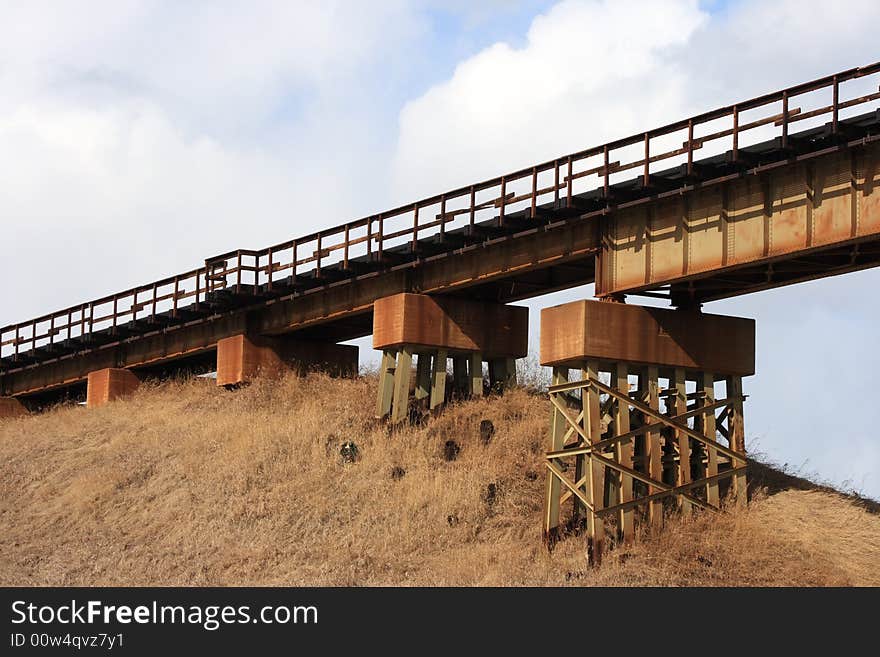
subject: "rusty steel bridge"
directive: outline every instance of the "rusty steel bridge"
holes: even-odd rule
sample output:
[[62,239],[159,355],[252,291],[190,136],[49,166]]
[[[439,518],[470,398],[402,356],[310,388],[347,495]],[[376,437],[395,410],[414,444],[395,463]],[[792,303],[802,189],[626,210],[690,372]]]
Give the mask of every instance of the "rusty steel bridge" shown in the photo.
[[344,341],[372,333],[373,301],[405,291],[507,302],[594,282],[597,297],[617,299],[633,294],[665,299],[677,308],[698,307],[702,302],[880,265],[880,110],[879,63],[842,72],[722,108],[258,250],[239,249],[211,257],[192,270],[0,328],[0,395],[33,402],[83,385],[89,373],[104,368],[125,368],[146,373],[211,362],[220,339],[243,333],[266,336],[292,334],[303,340]]

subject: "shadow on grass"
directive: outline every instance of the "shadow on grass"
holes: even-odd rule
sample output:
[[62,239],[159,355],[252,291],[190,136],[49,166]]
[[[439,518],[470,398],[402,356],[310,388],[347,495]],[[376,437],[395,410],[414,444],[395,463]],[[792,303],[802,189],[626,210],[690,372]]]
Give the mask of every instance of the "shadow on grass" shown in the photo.
[[830,485],[814,481],[809,478],[787,470],[785,466],[770,464],[750,458],[748,464],[748,489],[750,498],[758,489],[765,489],[770,496],[788,490],[811,491],[819,491],[839,495],[852,501],[858,506],[873,514],[880,514],[880,502],[862,495],[856,491],[843,491]]

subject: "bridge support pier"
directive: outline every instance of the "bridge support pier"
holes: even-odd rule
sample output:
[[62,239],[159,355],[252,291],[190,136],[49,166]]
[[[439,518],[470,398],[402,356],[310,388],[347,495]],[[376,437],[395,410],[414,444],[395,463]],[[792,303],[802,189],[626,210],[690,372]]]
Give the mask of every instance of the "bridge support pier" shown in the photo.
[[114,400],[128,395],[138,388],[140,381],[137,375],[128,369],[120,368],[107,368],[88,373],[87,386],[87,407],[91,408],[103,405]]
[[599,563],[609,537],[615,542],[633,540],[638,522],[655,529],[663,525],[664,510],[717,509],[726,495],[740,504],[746,503],[746,464],[743,423],[742,377],[754,374],[754,320],[593,301],[577,301],[541,311],[541,363],[552,367],[550,431],[545,463],[548,470],[543,531],[549,545],[558,539],[563,527],[563,504],[571,498],[573,507],[566,523],[569,530],[586,527],[591,561]]
[[21,402],[21,401],[13,397],[0,397],[0,419],[7,418],[11,418],[23,416],[28,414],[28,410]]
[[[528,332],[528,308],[456,298],[403,293],[380,299],[374,303],[373,346],[383,352],[380,367],[376,414],[378,418],[388,417],[395,423],[405,420],[409,414],[412,400],[432,411],[438,409],[449,396],[479,396],[484,394],[483,362],[488,362],[490,389],[499,391],[516,384],[515,360],[526,355]],[[452,360],[452,378],[448,380],[448,363]]]
[[322,342],[297,340],[287,336],[276,336],[270,337],[241,334],[217,341],[217,386],[231,386],[249,382],[259,374],[274,376],[291,369],[303,374],[312,369],[320,369],[336,376],[352,376],[358,373],[358,350],[356,346]]

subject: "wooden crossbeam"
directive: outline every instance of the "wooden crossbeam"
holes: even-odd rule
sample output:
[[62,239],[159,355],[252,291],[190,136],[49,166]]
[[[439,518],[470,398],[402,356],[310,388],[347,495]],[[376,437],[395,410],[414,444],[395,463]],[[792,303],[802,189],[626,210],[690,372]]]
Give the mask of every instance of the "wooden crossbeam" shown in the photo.
[[550,385],[547,392],[551,394],[556,393],[562,393],[589,387],[590,383],[590,379],[582,379],[582,380]]
[[[575,483],[575,487],[579,489],[586,484],[589,479],[589,475],[587,474],[577,479]],[[573,494],[569,491],[565,491],[560,497],[560,504],[564,504],[567,500],[571,498]]]
[[[638,410],[650,416],[655,417],[664,424],[681,432],[691,438],[705,444],[709,442],[706,437],[672,418],[661,415],[655,415],[651,408],[635,400],[631,400],[627,397],[628,403]],[[712,441],[712,445],[721,453],[731,458],[746,462],[744,454],[725,447]],[[619,393],[598,381],[593,381],[592,384],[605,393],[620,397]],[[725,403],[735,403],[744,398],[741,394],[733,394]],[[699,407],[673,417],[678,417],[694,413],[702,413],[705,409]]]
[[[639,497],[629,502],[607,507],[604,509],[595,511],[595,513],[613,512],[625,508],[632,508],[644,503],[655,502],[663,498],[678,494],[682,490],[689,490],[720,481],[746,472],[748,466],[744,465],[724,470],[714,475],[705,477],[691,482],[683,486],[670,487],[660,491]],[[576,489],[580,489],[586,482],[588,477],[586,475],[572,484]],[[560,504],[562,504],[573,496],[572,491],[568,490],[560,496]],[[559,468],[554,466],[552,470],[562,472]]]
[[[619,436],[614,436],[594,443],[588,447],[580,447],[573,449],[561,450],[545,454],[554,458],[582,454],[587,454],[594,450],[602,450],[624,440],[628,440],[636,436],[659,429],[665,426],[673,426],[670,422],[678,420],[685,420],[710,410],[725,406],[729,406],[734,402],[730,397],[713,403],[704,407],[698,407],[676,416],[664,416],[658,412],[645,413],[651,417],[658,418],[657,422],[639,427]],[[717,445],[720,452],[725,453],[723,446]],[[743,455],[737,455],[741,460]],[[582,430],[579,434],[583,437]],[[636,409],[644,412],[641,408]]]
[[[570,439],[573,434],[577,433],[576,428],[581,425],[584,417],[584,411],[582,410],[578,415],[575,421],[574,426],[569,426],[565,434],[563,439],[563,443],[566,443]],[[580,445],[580,439],[575,443]],[[568,420],[568,417],[565,418]]]
[[[632,508],[640,504],[652,502],[668,497],[680,494],[685,491],[714,483],[743,473],[747,470],[747,466],[739,466],[738,468],[730,469],[712,476],[699,479],[684,485],[674,487],[655,493],[643,496],[630,502],[608,507],[604,509],[594,512],[600,515],[617,511],[621,508]],[[703,507],[713,511],[718,509],[710,506]]]
[[591,512],[594,512],[593,507],[590,501],[577,486],[577,485],[566,478],[561,470],[553,464],[548,461],[545,464],[548,468],[562,484],[566,486],[571,493],[579,499],[581,503],[585,505]]
[[570,426],[581,438],[587,442],[589,442],[589,438],[579,423],[583,416],[583,412],[579,414],[578,419],[573,419],[565,405],[561,404],[553,395],[550,398],[551,403],[559,413],[563,416]]
[[[594,453],[590,457],[597,460],[607,466],[620,472],[627,474],[633,478],[647,484],[652,485],[667,491],[671,490],[675,487],[653,479],[639,472],[618,463],[613,460]],[[682,492],[680,495],[693,504],[702,508],[709,508],[707,504],[697,498]],[[688,482],[680,485],[686,485],[693,482]]]

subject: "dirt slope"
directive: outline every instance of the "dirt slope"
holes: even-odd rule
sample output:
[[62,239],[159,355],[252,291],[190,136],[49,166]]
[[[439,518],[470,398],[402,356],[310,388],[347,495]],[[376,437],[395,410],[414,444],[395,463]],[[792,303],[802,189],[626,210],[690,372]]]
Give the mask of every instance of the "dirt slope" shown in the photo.
[[[841,494],[761,470],[774,493],[757,492],[748,510],[672,520],[660,535],[612,552],[602,568],[586,568],[582,539],[571,537],[549,554],[540,541],[540,519],[544,480],[541,458],[548,409],[545,399],[523,391],[455,405],[425,425],[391,433],[372,419],[375,379],[331,380],[318,374],[276,382],[264,381],[234,392],[217,389],[210,380],[194,379],[143,387],[132,399],[92,410],[67,406],[33,417],[0,422],[0,585],[38,585],[454,585],[880,585],[880,516]],[[340,462],[341,443],[355,441],[360,459],[351,465]],[[479,423],[491,419],[497,431],[488,446],[480,441]],[[455,461],[444,461],[444,444],[453,439],[462,447]]]

